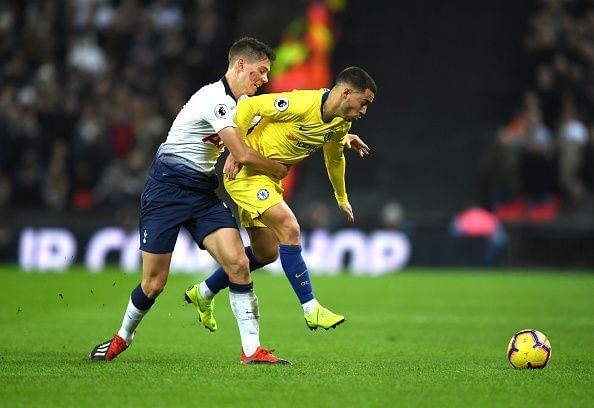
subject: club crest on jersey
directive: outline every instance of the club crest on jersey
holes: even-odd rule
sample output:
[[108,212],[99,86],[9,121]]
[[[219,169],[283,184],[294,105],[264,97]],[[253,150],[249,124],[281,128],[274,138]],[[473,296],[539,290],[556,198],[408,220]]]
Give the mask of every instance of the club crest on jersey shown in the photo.
[[282,98],[278,98],[274,101],[274,105],[277,110],[281,112],[283,112],[288,109],[289,106],[289,102],[288,98],[284,97],[280,97]]
[[269,196],[269,192],[268,190],[263,188],[264,189],[260,189],[257,193],[257,196],[258,200],[262,201],[267,199]]
[[223,119],[227,118],[229,110],[227,106],[223,104],[218,104],[215,108],[215,116],[219,118],[223,118]]
[[334,132],[329,132],[324,135],[324,142],[325,142],[329,141],[332,136],[333,136]]

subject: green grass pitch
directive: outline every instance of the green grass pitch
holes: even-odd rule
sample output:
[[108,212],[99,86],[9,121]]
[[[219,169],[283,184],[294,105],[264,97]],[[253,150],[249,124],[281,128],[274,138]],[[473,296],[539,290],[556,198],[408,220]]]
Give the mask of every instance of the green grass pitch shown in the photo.
[[[243,366],[239,364],[240,346],[236,323],[230,311],[227,291],[218,295],[216,312],[220,330],[212,334],[197,324],[193,309],[182,301],[183,290],[203,276],[171,275],[165,291],[140,326],[134,344],[116,360],[108,363],[87,361],[87,355],[95,344],[109,338],[119,327],[130,292],[139,280],[139,274],[127,275],[114,269],[94,275],[78,268],[67,273],[29,274],[0,265],[0,407],[33,406],[96,406],[375,407],[420,407],[478,406],[525,407],[594,407],[594,274],[559,271],[410,270],[378,278],[343,275],[337,277],[313,276],[314,291],[322,304],[346,316],[346,323],[334,330],[308,331],[299,305],[284,277],[255,272],[255,286],[260,302],[262,344],[275,349],[278,355],[294,361],[294,366]],[[542,370],[514,370],[506,359],[507,342],[516,331],[527,328],[539,329],[551,339],[553,354],[548,366]]]

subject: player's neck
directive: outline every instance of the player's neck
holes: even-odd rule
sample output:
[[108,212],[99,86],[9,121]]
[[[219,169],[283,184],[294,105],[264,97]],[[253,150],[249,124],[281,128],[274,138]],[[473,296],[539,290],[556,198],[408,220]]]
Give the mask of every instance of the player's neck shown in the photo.
[[225,79],[226,79],[230,89],[233,94],[236,100],[242,95],[240,87],[238,83],[238,79],[237,78],[231,71],[227,71],[225,75]]
[[338,108],[340,104],[340,94],[333,89],[329,93],[327,98],[322,106],[322,120],[325,122],[331,122],[335,118],[339,116],[338,112]]

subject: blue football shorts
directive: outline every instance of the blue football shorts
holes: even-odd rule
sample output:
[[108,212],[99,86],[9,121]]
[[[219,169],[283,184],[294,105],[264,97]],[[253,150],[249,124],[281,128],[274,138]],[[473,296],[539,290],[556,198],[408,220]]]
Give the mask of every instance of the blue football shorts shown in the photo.
[[185,188],[177,184],[158,181],[149,176],[143,190],[141,197],[139,232],[140,236],[140,249],[146,252],[159,254],[172,252],[181,226],[186,228],[200,248],[204,250],[203,241],[206,236],[220,228],[238,228],[231,212],[218,197],[214,190],[205,190]]

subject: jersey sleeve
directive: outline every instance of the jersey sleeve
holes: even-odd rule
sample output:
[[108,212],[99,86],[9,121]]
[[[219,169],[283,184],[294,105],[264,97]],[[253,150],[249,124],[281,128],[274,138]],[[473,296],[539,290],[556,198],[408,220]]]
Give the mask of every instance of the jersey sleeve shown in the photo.
[[[260,121],[262,119],[261,116],[254,116],[254,117],[251,122],[249,130],[252,130]],[[237,106],[232,110],[233,118],[234,122],[236,122]],[[247,99],[250,97],[247,95],[243,95],[238,98],[238,103],[245,99]]]
[[346,132],[340,137],[331,139],[323,145],[324,159],[328,175],[328,176],[333,187],[336,200],[340,204],[348,203],[348,198],[346,190],[345,178],[346,162],[343,152],[344,148]]
[[334,142],[339,144],[343,146],[344,147],[346,143],[346,136],[351,128],[351,124],[349,123],[344,123],[344,125],[341,129],[340,131],[335,132],[331,139],[330,138],[330,142]]
[[253,119],[259,116],[263,119],[267,118],[273,121],[286,122],[298,120],[305,112],[304,106],[293,91],[284,93],[275,93],[259,95],[241,100],[237,107],[235,120],[242,135],[245,136],[252,125]]
[[209,103],[204,107],[203,112],[203,116],[204,120],[210,124],[216,133],[223,129],[227,127],[238,127],[233,120],[233,116],[231,107],[224,101],[221,101],[216,103]]

